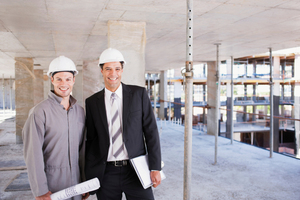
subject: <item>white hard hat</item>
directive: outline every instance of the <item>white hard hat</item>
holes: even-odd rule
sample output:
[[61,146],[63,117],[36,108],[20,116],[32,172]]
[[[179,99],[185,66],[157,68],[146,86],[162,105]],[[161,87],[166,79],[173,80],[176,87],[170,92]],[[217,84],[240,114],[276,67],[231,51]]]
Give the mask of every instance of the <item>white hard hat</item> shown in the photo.
[[102,64],[110,62],[119,62],[117,61],[121,62],[121,61],[125,63],[123,64],[126,64],[125,60],[121,52],[116,49],[111,48],[107,48],[109,49],[104,50],[101,54],[99,58],[99,65]]
[[47,74],[50,78],[52,74],[54,72],[71,71],[74,72],[74,76],[75,76],[79,73],[78,72],[74,63],[72,60],[64,56],[60,56],[51,61],[50,66],[49,64],[49,69],[47,73]]

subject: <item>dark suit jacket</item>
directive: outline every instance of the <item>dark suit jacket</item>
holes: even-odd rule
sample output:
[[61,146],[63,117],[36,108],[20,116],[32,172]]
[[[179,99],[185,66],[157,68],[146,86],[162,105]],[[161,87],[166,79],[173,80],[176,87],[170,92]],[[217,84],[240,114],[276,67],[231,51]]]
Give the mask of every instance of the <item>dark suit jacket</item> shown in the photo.
[[[122,83],[123,95],[123,139],[130,159],[142,155],[148,154],[149,164],[150,170],[161,170],[161,153],[159,136],[156,121],[148,95],[144,87],[126,85]],[[105,88],[103,90],[86,99],[86,118],[87,136],[85,162],[85,172],[87,180],[97,177],[101,183],[105,170],[110,142],[105,104],[105,94],[104,96]]]

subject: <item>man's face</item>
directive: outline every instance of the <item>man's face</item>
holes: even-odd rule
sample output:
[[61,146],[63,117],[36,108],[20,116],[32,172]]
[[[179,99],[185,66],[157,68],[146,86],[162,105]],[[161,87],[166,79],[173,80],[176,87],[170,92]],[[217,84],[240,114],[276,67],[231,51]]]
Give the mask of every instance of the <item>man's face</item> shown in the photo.
[[69,72],[57,72],[52,78],[51,76],[51,81],[54,87],[54,91],[56,95],[64,98],[65,97],[69,97],[72,91],[73,86],[75,82],[75,78],[73,74]]
[[103,69],[101,69],[101,73],[102,73],[104,79],[105,87],[109,90],[113,92],[115,92],[119,86],[121,82],[121,78],[123,71],[123,70],[122,66],[120,62],[108,62],[110,63],[106,63],[103,65]]

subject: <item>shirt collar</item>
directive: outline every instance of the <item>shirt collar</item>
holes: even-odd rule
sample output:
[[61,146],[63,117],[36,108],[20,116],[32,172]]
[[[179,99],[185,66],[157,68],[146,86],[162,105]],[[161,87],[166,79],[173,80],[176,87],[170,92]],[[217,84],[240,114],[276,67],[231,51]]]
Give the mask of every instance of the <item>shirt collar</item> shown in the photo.
[[[118,96],[118,98],[122,99],[122,82],[118,88],[114,93]],[[111,95],[113,92],[112,92],[106,88],[105,89],[105,94],[109,99],[111,96]]]
[[[48,94],[48,97],[53,100],[59,104],[61,103],[62,99],[62,97],[57,96],[52,89]],[[77,101],[71,94],[70,96],[70,100],[69,98],[70,103],[70,107],[74,105]]]

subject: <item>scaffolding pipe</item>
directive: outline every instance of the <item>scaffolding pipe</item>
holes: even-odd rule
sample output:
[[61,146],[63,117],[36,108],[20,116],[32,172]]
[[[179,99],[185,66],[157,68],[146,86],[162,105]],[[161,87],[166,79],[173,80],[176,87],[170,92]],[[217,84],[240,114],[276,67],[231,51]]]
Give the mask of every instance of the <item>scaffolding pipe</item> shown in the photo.
[[272,58],[272,48],[269,48],[270,54],[270,59],[269,57],[270,61],[270,158],[272,158],[273,154],[273,138],[274,132],[273,134],[274,130],[273,123],[274,123],[273,116],[273,76],[272,63],[273,65]]
[[234,60],[232,56],[231,57],[231,131],[230,135],[231,139],[231,144],[233,144],[233,140],[234,124],[233,117],[234,101],[234,97],[233,93],[234,95],[233,79],[233,72]]
[[217,94],[217,106],[215,110],[216,114],[217,118],[218,116],[218,121],[215,133],[215,160],[214,164],[217,164],[217,160],[218,146],[218,137],[219,129],[221,132],[220,125],[220,77],[219,54],[219,43],[217,43],[215,44],[217,48],[216,61],[217,69],[216,74]]
[[151,77],[150,73],[147,74],[148,76],[147,75],[148,79],[148,95],[150,99],[150,75]]
[[3,114],[5,114],[5,90],[4,79],[4,75],[3,73],[2,83],[2,87],[3,91],[2,89],[3,101]]
[[12,78],[10,75],[10,110],[11,112],[13,108],[12,107],[12,88],[13,90],[12,82]]
[[170,74],[169,77],[169,123],[171,120],[171,85]]
[[184,193],[183,200],[191,200],[191,179],[192,175],[191,171],[192,161],[192,124],[193,102],[193,97],[192,99],[193,91],[193,71],[192,73],[193,67],[193,0],[187,0],[187,13],[186,36],[186,58],[185,71],[184,75],[186,80],[185,93],[185,117],[184,152]]
[[156,104],[156,74],[154,74],[154,86],[153,84],[154,88],[154,110],[153,108],[154,111],[155,119],[157,119]]

